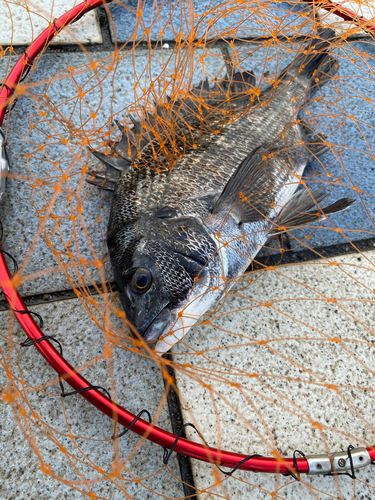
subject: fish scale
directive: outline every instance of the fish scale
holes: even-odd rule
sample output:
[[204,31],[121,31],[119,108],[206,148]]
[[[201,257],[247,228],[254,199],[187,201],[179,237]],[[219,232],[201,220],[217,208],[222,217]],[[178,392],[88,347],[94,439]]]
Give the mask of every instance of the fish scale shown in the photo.
[[[205,145],[189,152],[180,160],[169,175],[167,183],[163,172],[156,175],[151,174],[147,182],[137,185],[137,203],[143,207],[146,203],[150,208],[161,203],[167,205],[179,200],[190,196],[193,191],[196,196],[208,191],[219,194],[222,190],[240,162],[247,156],[248,152],[260,146],[264,142],[275,142],[275,148],[284,146],[284,140],[280,137],[286,126],[294,117],[293,107],[284,103],[285,98],[281,87],[281,92],[271,105],[264,109],[259,106],[251,111],[251,117],[246,116],[239,118],[236,122],[225,127],[221,133],[210,138],[209,147]],[[299,125],[292,127],[288,127],[285,139],[286,144],[298,143],[305,134]],[[305,164],[310,155],[303,145],[295,152],[295,156],[303,157],[300,163]],[[137,174],[124,172],[122,176],[126,185],[128,178],[137,179]],[[281,118],[275,123],[275,109],[279,110]],[[261,133],[259,133],[259,120],[263,121]],[[293,97],[292,91],[285,91]],[[291,86],[287,84],[283,85],[287,88]],[[142,169],[138,168],[138,173]]]
[[[353,200],[343,199],[323,209],[318,206],[327,196],[321,191],[296,190],[307,163],[325,152],[324,138],[313,134],[297,117],[317,80],[320,86],[331,78],[338,66],[327,54],[334,31],[327,29],[309,42],[311,53],[300,54],[277,78],[278,84],[262,91],[255,106],[251,98],[258,94],[254,75],[249,72],[235,72],[231,81],[223,80],[210,87],[207,81],[192,89],[183,102],[157,106],[155,116],[146,113],[144,123],[135,122],[131,134],[123,130],[121,140],[112,146],[113,155],[92,152],[107,165],[107,173],[91,172],[92,182],[114,192],[107,238],[108,247],[121,300],[128,319],[147,342],[156,342],[155,351],[162,354],[183,337],[198,318],[212,308],[245,270],[268,240],[287,229],[311,224],[349,207]],[[171,170],[170,163],[176,154],[184,151]],[[223,124],[223,115],[228,105],[231,111]],[[153,154],[159,151],[166,163]]]

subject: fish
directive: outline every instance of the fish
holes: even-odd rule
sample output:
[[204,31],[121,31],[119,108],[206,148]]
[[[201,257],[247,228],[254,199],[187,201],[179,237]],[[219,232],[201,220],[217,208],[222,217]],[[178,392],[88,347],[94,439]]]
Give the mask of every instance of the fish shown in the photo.
[[325,137],[317,134],[298,115],[315,91],[331,79],[337,71],[337,62],[328,52],[335,34],[329,27],[313,36],[303,52],[296,54],[294,61],[278,74],[274,83],[260,91],[253,72],[235,69],[224,79],[210,84],[206,79],[191,89],[184,97],[157,104],[155,114],[144,110],[144,120],[133,119],[132,129],[126,129],[118,122],[122,137],[111,146],[110,154],[90,150],[106,167],[105,174],[101,169],[90,172],[89,182],[114,193],[107,234],[107,246],[122,305],[128,320],[144,341],[153,346],[157,354],[162,355],[183,338],[200,317],[209,311],[245,272],[260,250],[270,239],[291,229],[308,226],[348,208],[355,200],[343,198],[324,208],[320,206],[328,196],[324,190],[302,188],[301,180],[305,167],[328,150]]

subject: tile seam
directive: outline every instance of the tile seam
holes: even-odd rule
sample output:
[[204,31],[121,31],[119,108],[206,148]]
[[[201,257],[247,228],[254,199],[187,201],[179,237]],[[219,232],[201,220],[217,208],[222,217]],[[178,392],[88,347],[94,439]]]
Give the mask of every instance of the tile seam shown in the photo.
[[[271,255],[258,258],[256,262],[247,269],[247,271],[257,271],[276,264],[281,266],[290,264],[305,263],[323,258],[331,258],[343,256],[356,253],[357,249],[361,252],[375,250],[375,237],[352,242],[319,247],[312,249],[301,250],[296,252],[285,252],[281,261],[281,253],[276,253]],[[23,296],[26,305],[30,306],[55,302],[60,302],[66,300],[72,300],[78,298],[77,294],[73,290],[68,288],[63,290],[43,292]],[[95,285],[84,287],[92,295],[97,295],[104,292],[102,284]],[[107,282],[106,285],[109,293],[117,291],[117,286],[115,282]],[[0,298],[0,307],[6,305],[6,301]]]
[[[234,38],[228,38],[211,41],[207,40],[207,45],[214,45],[217,47],[226,46],[232,41],[239,46],[248,45],[248,43],[260,43],[275,39],[272,37],[241,37],[241,40]],[[93,53],[98,52],[113,51],[115,47],[114,43],[108,40],[108,33],[105,32],[110,28],[106,21],[106,27],[103,31],[103,25],[100,23],[103,43],[99,44],[83,44],[86,51]],[[61,45],[56,45],[48,46],[46,50],[46,54],[67,52],[72,53],[83,53],[79,45]],[[359,37],[349,36],[346,42],[362,42],[375,43],[371,37],[367,36],[363,36]],[[154,48],[161,45],[161,41],[151,41],[150,45],[146,41],[137,42],[137,48],[145,49],[149,47]],[[302,43],[306,42],[307,36],[301,36],[291,40],[285,37],[277,37],[277,41],[284,42]],[[4,44],[3,46],[4,50],[12,46],[15,53],[19,55],[23,53],[30,45],[17,45],[13,46]],[[133,44],[133,42],[116,44],[120,47],[119,51],[128,51]],[[168,43],[172,49],[177,43],[175,40],[163,39],[162,43]],[[104,17],[100,14],[99,19]]]

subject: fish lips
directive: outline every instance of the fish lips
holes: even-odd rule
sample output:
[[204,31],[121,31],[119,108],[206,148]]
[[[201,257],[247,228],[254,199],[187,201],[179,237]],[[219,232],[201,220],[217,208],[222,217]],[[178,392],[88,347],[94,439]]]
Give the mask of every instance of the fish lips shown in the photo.
[[142,335],[143,339],[147,342],[153,342],[157,341],[164,332],[170,330],[173,320],[171,311],[167,305],[166,307],[162,309],[160,313],[156,316]]
[[[148,341],[156,340],[161,335],[162,330],[159,331],[159,336],[157,336],[157,323],[161,327],[164,319],[165,324],[171,316],[167,314],[169,304],[169,300],[159,294],[156,301],[154,294],[146,297],[138,296],[134,296],[129,290],[125,290],[125,293],[121,294],[121,298],[122,304],[127,316],[128,320],[144,339]],[[151,336],[151,328],[153,333]],[[157,321],[159,317],[159,324]]]

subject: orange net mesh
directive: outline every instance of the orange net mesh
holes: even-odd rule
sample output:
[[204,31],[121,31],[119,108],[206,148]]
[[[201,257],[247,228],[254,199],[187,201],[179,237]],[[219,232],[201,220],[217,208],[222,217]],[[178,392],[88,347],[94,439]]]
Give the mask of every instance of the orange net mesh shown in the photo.
[[[328,151],[309,165],[299,183],[309,189],[326,186],[330,203],[345,196],[356,200],[350,209],[322,222],[285,233],[265,244],[250,266],[212,310],[195,317],[197,323],[172,350],[171,358],[160,358],[127,321],[119,299],[106,246],[106,231],[113,194],[87,184],[90,170],[106,171],[89,149],[110,155],[121,134],[115,120],[124,126],[130,139],[134,139],[131,116],[144,124],[144,136],[152,127],[157,138],[152,156],[142,158],[140,141],[133,162],[137,168],[171,171],[186,151],[199,148],[201,143],[252,110],[270,105],[277,94],[279,73],[299,54],[306,54],[306,45],[320,24],[330,22],[326,14],[303,3],[238,2],[210,3],[202,7],[185,1],[137,3],[104,7],[114,39],[113,47],[92,50],[82,45],[73,52],[45,50],[11,100],[19,99],[5,121],[11,169],[1,217],[4,229],[4,248],[18,259],[19,269],[13,281],[45,321],[44,332],[62,342],[65,357],[94,384],[108,388],[113,398],[135,414],[145,407],[150,411],[154,423],[168,429],[167,395],[171,385],[179,396],[183,420],[194,424],[209,445],[231,451],[277,457],[291,456],[296,448],[307,454],[330,453],[354,446],[375,445],[373,410],[374,376],[374,194],[374,41],[355,26],[336,21],[338,30],[331,49],[337,60],[338,73],[304,105],[298,118],[323,139]],[[8,426],[18,425],[16,442],[7,434],[4,451],[10,458],[12,447],[30,460],[30,473],[18,474],[23,460],[15,461],[19,487],[33,492],[60,482],[58,493],[69,491],[70,498],[187,498],[175,456],[163,466],[162,449],[131,433],[116,440],[111,437],[122,430],[78,396],[62,399],[57,377],[33,348],[20,349],[23,335],[10,312],[1,313],[1,396]],[[357,477],[301,477],[300,483],[290,477],[240,472],[226,478],[215,465],[191,461],[194,489],[199,498],[372,498],[375,485],[370,466],[357,472]],[[203,80],[231,83],[236,70],[255,72],[256,86],[245,91],[251,98],[247,109],[237,109],[235,98],[215,113],[207,113],[202,95],[188,91]],[[197,117],[192,127],[175,126],[179,116],[171,104],[185,101],[189,93]],[[0,63],[3,78],[17,59],[18,49],[3,46]],[[355,3],[359,15],[372,14],[372,3]],[[156,125],[150,119],[158,104],[164,111]],[[275,86],[265,103],[259,96],[269,84]],[[123,14],[127,24],[124,36],[116,22]],[[192,428],[185,429],[190,440],[200,440]],[[9,476],[3,492],[7,499],[12,482]],[[174,368],[175,380],[167,369],[168,365]]]

